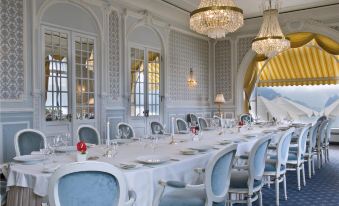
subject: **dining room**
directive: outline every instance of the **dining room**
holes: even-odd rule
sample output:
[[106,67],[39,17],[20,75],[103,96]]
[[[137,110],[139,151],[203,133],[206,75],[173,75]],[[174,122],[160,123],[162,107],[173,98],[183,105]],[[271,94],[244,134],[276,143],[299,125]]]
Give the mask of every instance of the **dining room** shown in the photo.
[[0,206],[192,206],[273,205],[298,206],[339,205],[339,60],[339,0],[91,0],[0,0]]

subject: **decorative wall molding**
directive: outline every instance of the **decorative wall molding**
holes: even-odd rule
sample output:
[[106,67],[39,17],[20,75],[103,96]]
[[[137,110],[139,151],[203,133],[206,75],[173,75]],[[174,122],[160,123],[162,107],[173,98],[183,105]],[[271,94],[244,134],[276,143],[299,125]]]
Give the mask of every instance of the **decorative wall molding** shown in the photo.
[[24,0],[0,0],[0,25],[1,23],[0,32],[0,43],[1,47],[0,60],[1,67],[0,68],[0,101],[19,101],[23,99],[25,90],[25,77],[24,54],[24,41],[23,43],[24,35]]
[[119,99],[120,95],[120,37],[119,39],[120,30],[119,17],[118,12],[113,10],[109,15],[109,58],[109,89],[110,95],[112,100],[116,101]]
[[224,99],[225,97],[226,102],[231,102],[233,99],[233,82],[232,61],[232,56],[231,41],[229,40],[221,40],[223,41],[218,41],[215,46],[215,93],[218,94],[224,94]]
[[243,37],[238,39],[237,44],[237,66],[238,68],[240,64],[247,52],[251,49],[252,41],[254,38],[254,36],[249,36],[247,37]]
[[[169,93],[171,102],[198,101],[202,103],[208,101],[209,97],[209,46],[208,41],[198,38],[193,37],[183,33],[177,31],[171,30],[169,37],[169,62],[168,71],[169,77],[167,77],[170,90]],[[189,88],[187,84],[187,79],[189,74],[190,68],[193,68],[194,77],[198,81],[198,85],[193,88]]]

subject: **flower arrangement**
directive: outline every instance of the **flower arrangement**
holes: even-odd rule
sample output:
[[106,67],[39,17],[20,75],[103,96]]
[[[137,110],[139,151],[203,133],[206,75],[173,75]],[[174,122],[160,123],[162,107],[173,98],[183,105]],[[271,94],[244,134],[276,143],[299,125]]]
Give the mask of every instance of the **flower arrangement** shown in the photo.
[[86,143],[83,141],[81,141],[77,143],[76,148],[77,146],[77,152],[78,150],[76,157],[77,161],[79,162],[86,161],[87,159],[87,153],[86,155],[87,148]]
[[86,154],[87,148],[86,143],[83,141],[81,141],[77,143],[77,151],[78,151],[82,154]]

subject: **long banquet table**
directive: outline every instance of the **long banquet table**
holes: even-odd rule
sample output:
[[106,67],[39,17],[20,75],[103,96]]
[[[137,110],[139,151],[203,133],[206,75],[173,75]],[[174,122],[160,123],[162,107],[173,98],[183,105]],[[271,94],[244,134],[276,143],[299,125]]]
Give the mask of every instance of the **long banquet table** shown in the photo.
[[[239,132],[235,129],[231,130],[227,130],[221,135],[220,130],[208,131],[204,131],[201,141],[192,141],[191,135],[175,135],[176,144],[169,144],[169,138],[160,139],[156,150],[151,149],[149,145],[139,141],[119,146],[118,152],[116,156],[112,158],[104,157],[105,146],[101,145],[90,148],[88,152],[88,157],[99,157],[97,161],[106,162],[117,166],[120,163],[135,162],[136,158],[143,155],[158,154],[168,156],[171,160],[165,163],[158,165],[143,165],[138,168],[126,170],[122,169],[126,177],[129,188],[135,191],[137,196],[136,206],[148,206],[152,205],[155,198],[159,191],[158,181],[161,179],[182,181],[193,184],[201,181],[198,174],[193,172],[194,168],[204,168],[210,157],[220,149],[228,145],[221,145],[219,141],[228,140],[238,144],[237,151],[237,155],[241,155],[249,151],[257,139],[263,136],[262,130],[269,128],[256,127],[250,131],[244,128]],[[49,157],[48,160],[42,163],[31,165],[26,165],[14,163],[10,167],[7,186],[9,188],[7,206],[40,206],[42,202],[47,202],[48,192],[48,183],[51,173],[45,173],[42,171],[45,166],[58,164],[62,165],[76,161],[75,153],[69,153],[67,154],[59,154]],[[206,152],[193,155],[182,155],[179,150],[190,148],[199,145],[210,145],[214,148]],[[245,138],[245,134],[255,134],[255,137],[249,138]],[[274,136],[279,136],[279,132]]]

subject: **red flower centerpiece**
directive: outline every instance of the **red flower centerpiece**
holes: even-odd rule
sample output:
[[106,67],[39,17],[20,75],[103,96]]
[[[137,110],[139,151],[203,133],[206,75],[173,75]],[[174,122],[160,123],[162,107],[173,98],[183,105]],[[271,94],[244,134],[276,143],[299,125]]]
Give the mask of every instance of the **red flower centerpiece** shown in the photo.
[[86,152],[87,150],[87,146],[85,142],[83,141],[79,141],[81,142],[78,142],[76,146],[77,146],[77,160],[78,162],[85,161],[87,160],[87,156]]
[[81,141],[77,143],[77,151],[78,151],[83,154],[85,154],[87,150],[87,148],[86,143],[83,141]]

